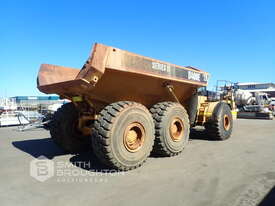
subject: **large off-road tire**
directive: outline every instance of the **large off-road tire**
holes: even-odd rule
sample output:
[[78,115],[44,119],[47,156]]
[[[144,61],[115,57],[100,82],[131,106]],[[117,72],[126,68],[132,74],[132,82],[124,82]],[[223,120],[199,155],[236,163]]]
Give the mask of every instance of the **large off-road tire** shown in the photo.
[[179,154],[185,147],[189,140],[190,126],[188,115],[185,109],[181,104],[172,102],[162,102],[153,106],[150,110],[152,114],[154,120],[155,126],[155,141],[153,149],[153,153],[162,156],[173,156]]
[[218,140],[224,140],[228,139],[231,135],[233,126],[233,120],[231,110],[228,104],[227,104],[223,102],[219,102],[215,107],[214,111],[213,111],[211,119],[205,123],[205,130],[207,134],[211,139]]
[[136,168],[142,165],[150,154],[154,140],[154,123],[151,115],[147,108],[140,104],[134,102],[122,101],[120,102],[112,103],[104,108],[100,113],[98,118],[95,122],[92,138],[92,143],[93,151],[100,161],[110,168],[124,171]]
[[197,114],[198,106],[198,93],[194,93],[196,94],[193,94],[190,98],[188,102],[187,112],[188,114],[191,127],[194,126],[195,126]]
[[91,136],[84,136],[81,132],[77,130],[78,113],[75,107],[72,103],[69,103],[65,104],[54,113],[53,120],[51,121],[50,128],[50,133],[53,140],[58,146],[67,152],[74,153],[78,153],[86,151],[90,149],[91,147]]

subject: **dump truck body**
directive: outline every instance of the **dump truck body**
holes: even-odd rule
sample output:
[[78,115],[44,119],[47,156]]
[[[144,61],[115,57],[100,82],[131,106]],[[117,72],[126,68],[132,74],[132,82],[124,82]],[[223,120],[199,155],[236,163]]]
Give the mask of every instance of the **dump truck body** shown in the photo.
[[164,88],[165,84],[172,84],[176,95],[180,102],[184,103],[198,88],[207,84],[208,77],[207,73],[197,69],[189,67],[182,67],[150,58],[142,56],[122,50],[96,43],[89,58],[81,70],[45,64],[41,65],[38,77],[38,89],[46,94],[55,93],[70,99],[75,96],[85,96],[89,98],[97,104],[107,104],[122,100],[126,100],[138,102],[148,107],[152,106],[156,102],[171,100],[171,97]]

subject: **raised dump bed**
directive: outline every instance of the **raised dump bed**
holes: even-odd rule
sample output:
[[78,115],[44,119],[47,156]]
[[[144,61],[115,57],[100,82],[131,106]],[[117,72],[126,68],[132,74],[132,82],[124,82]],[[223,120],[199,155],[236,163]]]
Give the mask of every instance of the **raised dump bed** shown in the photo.
[[125,100],[138,102],[149,107],[158,102],[173,100],[165,88],[165,84],[169,84],[173,85],[175,93],[179,101],[183,103],[190,98],[197,88],[202,86],[206,86],[207,82],[208,74],[200,70],[190,67],[182,67],[172,64],[139,55],[115,48],[106,46],[101,44],[95,44],[95,45],[89,58],[81,70],[70,68],[46,64],[42,64],[38,76],[38,89],[46,94],[55,93],[68,98],[76,96],[84,96],[91,99],[94,102],[109,104],[118,101]]
[[94,152],[103,163],[112,168],[123,170],[133,169],[141,165],[150,153],[153,146],[153,152],[160,155],[171,156],[180,153],[188,142],[190,125],[196,124],[198,110],[197,89],[207,85],[208,75],[207,73],[192,67],[183,67],[139,55],[116,48],[99,44],[95,44],[90,56],[81,70],[46,64],[41,65],[38,77],[38,89],[42,92],[49,94],[54,93],[73,102],[64,106],[56,112],[50,132],[54,141],[64,149],[70,152],[79,152],[88,148],[92,145]]

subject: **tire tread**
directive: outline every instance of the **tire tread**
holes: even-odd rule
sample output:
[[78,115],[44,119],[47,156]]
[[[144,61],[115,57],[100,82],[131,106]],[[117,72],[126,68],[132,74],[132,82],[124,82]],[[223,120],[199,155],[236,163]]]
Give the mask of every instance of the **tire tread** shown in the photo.
[[[162,138],[161,133],[162,128],[161,123],[164,117],[168,111],[174,107],[176,107],[181,106],[186,116],[188,117],[187,111],[185,109],[181,104],[173,102],[162,102],[155,104],[150,110],[150,111],[153,117],[155,124],[155,142],[154,144],[152,153],[155,154],[162,156],[173,156],[177,155],[182,152],[171,152],[165,145],[165,143]],[[188,126],[189,124],[189,118],[187,118],[188,120]]]
[[[113,103],[107,106],[101,111],[98,119],[96,120],[92,139],[93,145],[92,143],[93,149],[98,159],[104,164],[111,168],[116,169],[120,171],[125,171],[134,169],[141,166],[146,160],[146,158],[137,165],[133,166],[125,166],[118,162],[111,151],[111,147],[110,143],[111,139],[111,134],[110,132],[113,126],[113,124],[117,116],[125,109],[132,106],[136,106],[141,108],[142,110],[147,111],[150,116],[151,115],[145,106],[142,105],[135,102],[125,101],[121,101],[119,102]],[[152,151],[152,145],[151,148]]]

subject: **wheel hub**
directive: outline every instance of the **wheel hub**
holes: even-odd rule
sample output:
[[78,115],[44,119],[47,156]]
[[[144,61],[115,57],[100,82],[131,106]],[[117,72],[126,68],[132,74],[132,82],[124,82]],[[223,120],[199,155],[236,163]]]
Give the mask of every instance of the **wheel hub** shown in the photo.
[[169,132],[170,130],[170,135],[173,141],[180,141],[182,139],[184,132],[184,126],[182,120],[179,118],[174,118],[170,125]]
[[228,115],[224,115],[224,119],[223,124],[225,130],[229,130],[231,125],[230,120]]
[[144,127],[139,123],[136,122],[132,123],[125,129],[123,141],[125,148],[130,152],[137,152],[143,145],[145,137],[145,132]]

